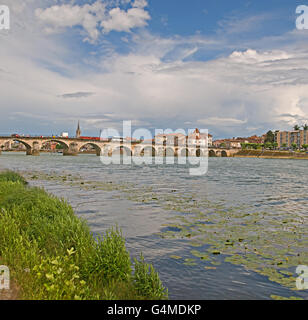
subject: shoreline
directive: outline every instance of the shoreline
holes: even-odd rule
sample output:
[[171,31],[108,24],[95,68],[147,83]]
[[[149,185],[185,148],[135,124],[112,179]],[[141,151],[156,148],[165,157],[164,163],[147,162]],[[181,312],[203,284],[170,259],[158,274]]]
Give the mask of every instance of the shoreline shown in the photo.
[[[168,290],[163,287],[158,274],[151,265],[146,263],[141,254],[139,259],[131,260],[121,232],[117,227],[109,230],[95,239],[85,220],[78,218],[72,208],[67,202],[49,194],[40,188],[30,187],[25,179],[15,172],[1,170],[0,175],[0,209],[2,213],[0,217],[0,250],[1,264],[8,266],[10,270],[11,279],[11,289],[18,288],[11,300],[17,299],[26,300],[115,300],[163,300],[168,298]],[[0,298],[9,299],[11,292],[0,292]]]
[[246,158],[263,159],[271,159],[288,160],[308,160],[308,157],[291,157],[273,156],[254,156],[234,155],[233,158]]
[[232,156],[235,158],[250,158],[271,159],[276,159],[297,160],[308,160],[308,154],[304,153],[300,153],[284,151],[267,151],[269,150],[264,151],[256,150],[242,150]]

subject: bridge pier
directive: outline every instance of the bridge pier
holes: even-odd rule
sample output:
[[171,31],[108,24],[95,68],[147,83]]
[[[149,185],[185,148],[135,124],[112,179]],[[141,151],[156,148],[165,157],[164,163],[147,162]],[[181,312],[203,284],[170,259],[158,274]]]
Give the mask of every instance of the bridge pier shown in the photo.
[[32,149],[34,150],[30,149],[27,149],[26,151],[26,155],[31,156],[40,156],[40,154],[39,150]]
[[78,152],[74,151],[66,150],[63,151],[63,156],[78,156]]
[[69,144],[69,147],[64,149],[63,152],[63,156],[77,156],[79,154],[80,146],[78,146],[78,143],[74,142],[73,142]]
[[35,150],[35,148],[32,152],[32,156],[40,156],[40,154],[39,150]]

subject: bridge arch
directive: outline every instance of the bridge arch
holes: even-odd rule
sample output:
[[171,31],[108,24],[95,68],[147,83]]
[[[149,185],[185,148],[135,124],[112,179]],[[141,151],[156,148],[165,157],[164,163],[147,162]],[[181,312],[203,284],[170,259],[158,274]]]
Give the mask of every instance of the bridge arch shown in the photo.
[[228,155],[226,151],[224,150],[222,151],[221,152],[221,157],[228,157]]
[[89,142],[89,143],[82,144],[80,148],[79,147],[79,151],[81,151],[81,149],[88,145],[92,146],[95,150],[97,155],[100,156],[102,154],[102,150],[97,144]]
[[216,157],[217,156],[214,150],[209,150],[209,157]]
[[201,149],[199,148],[197,148],[196,153],[196,157],[201,157],[202,155]]
[[14,138],[15,139],[11,139],[11,141],[15,141],[20,143],[24,145],[25,146],[27,151],[31,151],[32,150],[32,146],[24,141],[20,139]]
[[47,140],[42,143],[45,144],[51,142],[55,142],[59,144],[63,147],[64,150],[68,150],[69,148],[68,144],[61,140],[53,139],[49,139],[51,140]]
[[157,155],[161,157],[164,157],[165,155],[165,148],[163,147],[157,147]]
[[111,153],[112,156],[116,155],[125,156],[132,156],[132,150],[130,148],[123,146],[119,146],[121,147],[118,147],[112,150]]
[[183,148],[180,153],[180,156],[183,157],[189,157],[189,149],[187,148]]
[[175,149],[171,148],[172,147],[167,147],[164,152],[165,153],[165,157],[176,157],[177,154]]
[[154,148],[156,147],[151,146],[153,147],[148,146],[144,148],[143,148],[140,153],[140,156],[142,156],[155,157],[157,153],[156,149]]

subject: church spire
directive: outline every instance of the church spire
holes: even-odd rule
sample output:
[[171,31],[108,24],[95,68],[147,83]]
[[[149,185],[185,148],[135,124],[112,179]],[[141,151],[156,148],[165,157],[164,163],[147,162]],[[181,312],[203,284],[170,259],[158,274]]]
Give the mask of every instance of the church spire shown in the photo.
[[76,132],[76,138],[80,138],[81,134],[80,126],[80,122],[78,120],[78,126]]

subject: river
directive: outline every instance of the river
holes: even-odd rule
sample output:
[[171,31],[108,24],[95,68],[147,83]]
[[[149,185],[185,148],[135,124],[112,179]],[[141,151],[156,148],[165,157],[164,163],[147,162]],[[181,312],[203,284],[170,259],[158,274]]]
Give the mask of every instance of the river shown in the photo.
[[65,198],[72,206],[78,216],[86,219],[94,234],[98,234],[117,224],[122,230],[132,257],[137,257],[142,251],[146,260],[154,265],[169,293],[171,299],[270,299],[274,296],[308,298],[308,291],[297,291],[295,285],[296,275],[295,271],[298,264],[308,265],[308,178],[307,173],[308,161],[242,158],[209,158],[209,171],[206,175],[193,177],[189,175],[188,166],[174,165],[103,165],[98,157],[91,155],[80,155],[76,157],[64,157],[59,154],[42,154],[38,157],[27,156],[22,153],[3,153],[0,157],[0,169],[9,169],[22,172],[33,186],[38,186],[57,196]]

